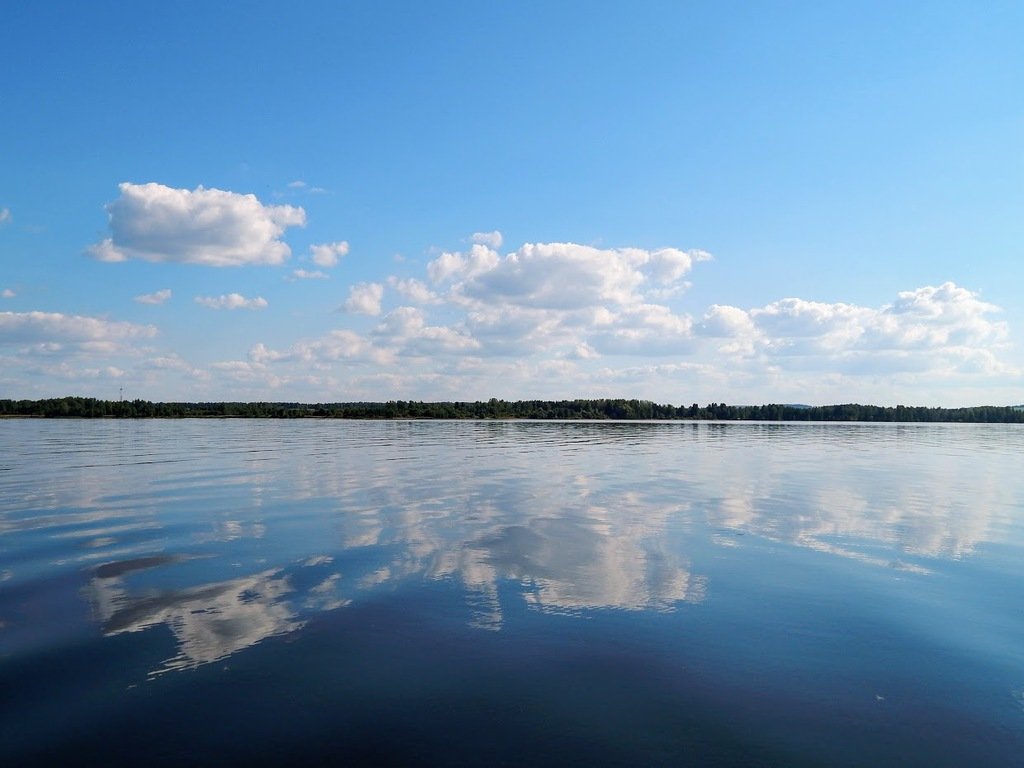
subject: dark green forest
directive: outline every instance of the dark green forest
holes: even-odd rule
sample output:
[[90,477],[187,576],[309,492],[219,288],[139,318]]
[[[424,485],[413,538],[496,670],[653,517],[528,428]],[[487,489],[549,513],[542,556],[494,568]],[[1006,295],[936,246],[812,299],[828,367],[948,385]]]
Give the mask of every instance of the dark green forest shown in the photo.
[[901,405],[893,407],[853,404],[806,406],[776,404],[731,406],[724,403],[697,404],[676,406],[635,399],[583,399],[552,401],[538,400],[507,401],[496,399],[472,402],[430,402],[408,401],[328,403],[312,404],[280,402],[154,402],[142,400],[112,401],[78,396],[36,400],[0,399],[0,417],[93,418],[328,418],[355,419],[580,419],[603,420],[715,420],[1018,423],[1024,422],[1024,408],[988,406],[956,408],[939,408]]

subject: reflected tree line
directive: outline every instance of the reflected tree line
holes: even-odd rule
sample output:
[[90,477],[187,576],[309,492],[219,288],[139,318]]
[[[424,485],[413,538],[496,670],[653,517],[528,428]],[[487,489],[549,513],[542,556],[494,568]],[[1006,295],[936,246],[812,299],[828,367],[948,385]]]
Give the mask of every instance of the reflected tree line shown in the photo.
[[1024,406],[983,406],[959,408],[940,408],[898,405],[894,407],[854,404],[815,406],[774,404],[731,406],[724,403],[696,404],[675,406],[634,399],[519,400],[509,401],[493,398],[487,401],[459,402],[387,401],[308,404],[281,402],[152,402],[144,400],[113,401],[79,396],[36,400],[0,399],[0,417],[96,418],[301,418],[382,419],[514,419],[679,420],[824,421],[1024,423]]

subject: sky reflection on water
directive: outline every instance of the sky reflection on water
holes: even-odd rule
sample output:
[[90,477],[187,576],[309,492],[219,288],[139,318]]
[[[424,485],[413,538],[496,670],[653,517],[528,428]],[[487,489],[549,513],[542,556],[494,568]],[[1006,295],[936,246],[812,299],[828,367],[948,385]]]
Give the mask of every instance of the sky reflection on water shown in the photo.
[[[1024,673],[1014,639],[1023,628],[1007,586],[1020,580],[1022,478],[1017,470],[1024,434],[1014,426],[972,425],[228,421],[135,422],[10,421],[0,424],[0,665],[25,663],[42,653],[85,647],[101,638],[150,637],[125,674],[137,682],[221,662],[273,638],[293,637],[296,650],[331,613],[398,602],[436,626],[459,622],[469,632],[531,629],[518,664],[542,646],[556,616],[575,621],[619,614],[626,623],[605,625],[587,644],[656,631],[658,654],[675,645],[670,634],[695,630],[681,610],[697,610],[716,646],[719,688],[735,687],[730,669],[754,663],[734,628],[743,624],[768,638],[788,625],[791,639],[766,640],[766,670],[808,668],[843,643],[828,626],[855,633],[871,622],[898,621],[899,631],[990,659],[991,673],[1018,675],[1005,683],[1006,700],[1019,712]],[[793,637],[819,638],[802,657],[787,645]],[[791,698],[821,696],[789,680]],[[1013,741],[1020,739],[1023,719],[1009,722]],[[282,648],[277,664],[302,665]],[[882,704],[890,694],[873,692],[868,704]]]
[[[4,578],[19,581],[18,558],[41,548],[28,573],[70,565],[111,562],[139,553],[163,552],[175,575],[184,581],[161,593],[132,595],[130,570],[115,579],[93,573],[88,594],[105,632],[116,633],[167,623],[178,639],[184,666],[222,658],[263,638],[299,629],[304,605],[339,606],[368,591],[411,578],[448,579],[461,583],[474,610],[473,625],[498,630],[503,622],[498,586],[515,582],[525,601],[536,609],[575,612],[601,608],[671,610],[679,601],[701,602],[708,588],[706,577],[692,573],[686,551],[698,545],[740,546],[742,534],[919,573],[931,572],[935,558],[963,558],[1006,530],[1019,495],[1008,460],[1022,440],[1017,429],[995,426],[422,422],[70,422],[10,422],[0,533],[10,552]],[[306,559],[350,550],[360,552],[345,574],[331,574],[331,600],[295,594],[285,570]],[[248,576],[191,584],[199,556],[203,573],[248,570]]]

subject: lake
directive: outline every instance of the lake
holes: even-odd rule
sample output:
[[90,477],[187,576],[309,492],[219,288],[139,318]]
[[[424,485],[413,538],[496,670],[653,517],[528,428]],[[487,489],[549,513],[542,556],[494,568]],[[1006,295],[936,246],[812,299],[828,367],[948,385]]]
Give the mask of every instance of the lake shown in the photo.
[[0,764],[20,764],[645,765],[1020,765],[1024,759],[1024,432],[1020,425],[192,420],[168,421],[0,420]]

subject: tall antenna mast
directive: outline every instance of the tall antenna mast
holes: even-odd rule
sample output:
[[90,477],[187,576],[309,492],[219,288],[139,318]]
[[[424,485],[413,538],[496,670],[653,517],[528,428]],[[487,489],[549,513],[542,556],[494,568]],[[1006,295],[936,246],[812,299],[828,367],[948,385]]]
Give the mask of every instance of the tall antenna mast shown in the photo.
[[119,389],[119,402],[123,402],[123,384]]

